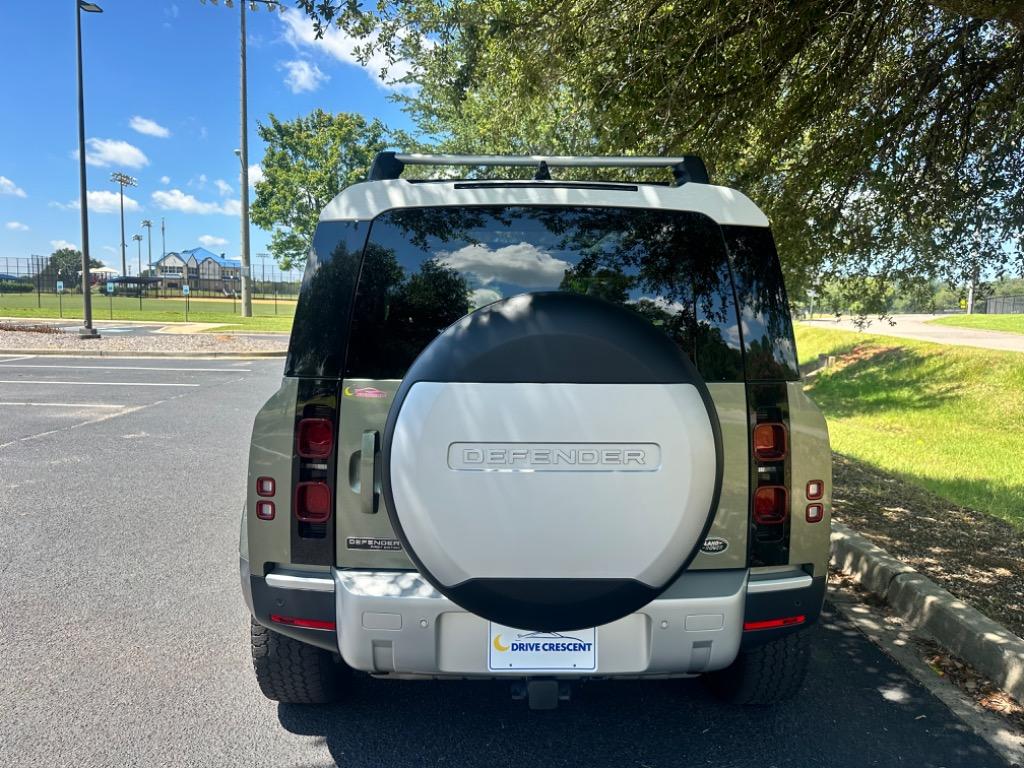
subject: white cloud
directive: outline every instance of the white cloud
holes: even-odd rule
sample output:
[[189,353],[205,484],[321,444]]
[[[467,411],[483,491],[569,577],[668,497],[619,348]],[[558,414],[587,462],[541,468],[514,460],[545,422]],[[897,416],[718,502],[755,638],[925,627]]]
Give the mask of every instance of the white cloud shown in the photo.
[[204,234],[198,237],[198,240],[200,244],[207,248],[214,248],[226,246],[228,244],[228,240],[221,237]]
[[254,186],[258,183],[265,180],[264,172],[260,164],[253,164],[248,166],[248,181],[250,186]]
[[4,176],[0,176],[0,195],[12,195],[18,197],[25,197],[27,196],[24,190],[16,185],[12,180]]
[[[108,166],[116,166],[132,168],[139,168],[149,164],[149,160],[141,150],[127,142],[120,140],[91,138],[87,140],[86,160],[87,164],[103,167]],[[73,156],[78,158],[78,153],[75,149]]]
[[[384,54],[376,52],[363,64],[355,52],[359,44],[372,44],[376,49],[376,36],[372,35],[366,40],[358,41],[334,26],[325,29],[322,39],[316,38],[312,23],[307,15],[295,10],[288,9],[282,14],[281,19],[284,26],[284,39],[297,50],[306,49],[317,50],[341,62],[361,68],[383,88],[392,89],[399,89],[405,86],[394,83],[410,72],[410,63],[402,61],[390,63]],[[386,79],[381,77],[381,72],[386,69],[387,73]]]
[[317,65],[305,60],[284,61],[282,65],[287,72],[284,82],[288,86],[292,93],[313,92],[331,78],[322,72]]
[[240,204],[238,200],[227,199],[222,203],[201,201],[194,196],[177,189],[172,189],[168,191],[157,191],[151,194],[153,201],[162,208],[166,210],[176,210],[185,213],[205,215],[218,213],[228,215],[240,215]]
[[165,185],[169,184],[170,182],[170,177],[166,175],[160,177],[160,182]]
[[67,248],[73,250],[78,250],[78,246],[65,240],[61,239],[51,240],[50,243],[54,250],[58,250]]
[[9,221],[4,225],[7,229],[15,231],[28,231],[29,227],[21,222],[15,221]]
[[528,290],[556,286],[560,283],[566,270],[570,266],[569,262],[555,258],[531,244],[523,242],[492,250],[484,244],[471,244],[445,255],[439,260],[441,264],[473,275],[482,286],[486,287],[495,282],[508,284]]
[[129,124],[132,129],[141,134],[162,138],[170,137],[171,133],[166,127],[162,126],[153,120],[136,115],[130,119]]
[[222,196],[227,196],[232,194],[233,190],[232,186],[225,181],[221,179],[217,179],[214,183]]
[[[90,213],[115,213],[120,211],[120,197],[118,192],[103,190],[89,190],[86,195]],[[78,210],[80,206],[79,200],[72,200],[67,203],[52,202],[48,205],[65,210]],[[124,198],[124,211],[136,211],[141,208],[137,201],[126,194]]]

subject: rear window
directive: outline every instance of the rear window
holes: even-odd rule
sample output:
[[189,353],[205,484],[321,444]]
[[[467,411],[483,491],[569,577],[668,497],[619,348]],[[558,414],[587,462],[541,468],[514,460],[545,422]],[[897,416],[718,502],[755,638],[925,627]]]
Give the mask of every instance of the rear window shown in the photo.
[[596,296],[629,308],[663,330],[692,359],[707,381],[739,381],[743,379],[741,343],[725,244],[720,227],[704,215],[687,212],[617,208],[510,207],[439,207],[394,210],[374,219],[365,248],[352,315],[345,374],[349,378],[398,379],[435,336],[470,311],[524,292],[563,290]]

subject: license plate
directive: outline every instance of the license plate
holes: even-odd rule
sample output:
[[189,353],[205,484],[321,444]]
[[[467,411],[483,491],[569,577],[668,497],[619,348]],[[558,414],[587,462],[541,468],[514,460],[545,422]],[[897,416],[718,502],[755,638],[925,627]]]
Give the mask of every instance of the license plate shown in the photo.
[[569,671],[592,672],[597,670],[597,628],[566,632],[540,632],[517,629],[489,622],[488,665],[490,671],[529,671],[536,672]]

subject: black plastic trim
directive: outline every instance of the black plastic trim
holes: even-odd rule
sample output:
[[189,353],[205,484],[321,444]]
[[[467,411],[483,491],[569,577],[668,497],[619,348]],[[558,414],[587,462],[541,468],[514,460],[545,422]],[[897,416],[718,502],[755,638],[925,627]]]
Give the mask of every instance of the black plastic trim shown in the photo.
[[[693,364],[670,339],[637,315],[602,299],[557,291],[524,295],[532,300],[528,323],[494,322],[505,303],[524,299],[522,295],[496,303],[467,316],[444,331],[414,360],[394,397],[385,428],[382,449],[382,495],[392,527],[419,573],[443,595],[462,607],[491,621],[523,629],[542,631],[568,631],[605,624],[640,609],[675,583],[695,558],[714,521],[721,494],[724,465],[724,452],[720,424],[710,392]],[[412,547],[396,511],[390,470],[393,435],[404,399],[415,384],[422,381],[498,383],[689,383],[699,391],[712,429],[716,462],[714,491],[700,536],[678,570],[658,589],[631,579],[471,579],[451,587],[437,580]],[[542,340],[564,336],[574,343],[538,351]],[[543,314],[534,315],[539,303]]]
[[320,592],[305,590],[283,589],[269,586],[263,577],[250,575],[253,604],[253,617],[261,624],[283,635],[338,653],[337,631],[314,629],[285,625],[270,621],[271,614],[307,619],[336,622],[335,594],[331,592]]
[[814,624],[820,616],[826,589],[826,575],[812,578],[812,585],[802,588],[747,594],[744,616],[744,622],[762,621],[800,615],[806,616],[803,623],[782,628],[744,631],[741,644],[743,650],[754,648],[793,633],[804,630]]

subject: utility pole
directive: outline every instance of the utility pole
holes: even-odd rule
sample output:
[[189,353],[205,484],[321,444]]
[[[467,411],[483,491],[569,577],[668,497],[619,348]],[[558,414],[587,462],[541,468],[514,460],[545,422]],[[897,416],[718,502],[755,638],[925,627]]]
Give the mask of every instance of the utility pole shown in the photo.
[[125,238],[123,192],[125,186],[133,187],[138,185],[137,179],[121,172],[113,172],[110,178],[113,182],[119,184],[120,192],[121,242],[122,268],[121,274],[124,276],[127,270],[126,265],[126,245]]
[[83,76],[81,22],[81,12],[102,13],[102,9],[97,4],[81,0],[75,0],[76,8],[78,116],[80,203],[82,246],[83,325],[79,332],[80,338],[100,338],[92,323],[90,264],[87,197],[87,183],[85,137]]

